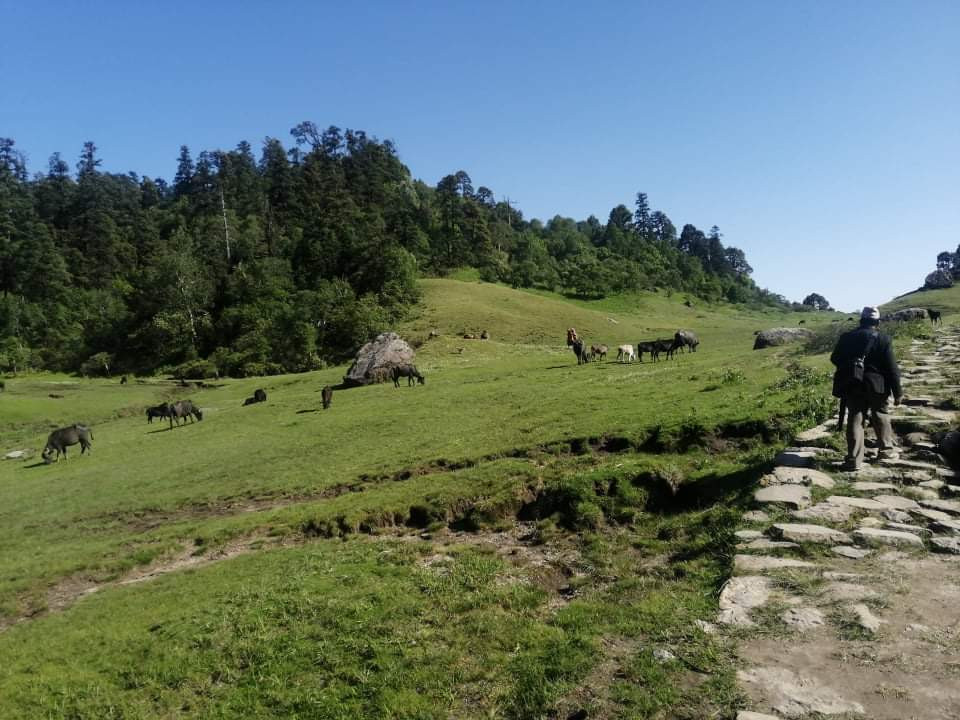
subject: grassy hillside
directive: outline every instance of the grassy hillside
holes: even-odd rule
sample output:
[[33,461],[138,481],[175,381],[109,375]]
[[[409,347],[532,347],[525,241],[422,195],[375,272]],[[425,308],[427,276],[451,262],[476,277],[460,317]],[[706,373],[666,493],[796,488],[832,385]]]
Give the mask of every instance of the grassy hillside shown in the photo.
[[[712,591],[722,582],[734,515],[713,499],[736,504],[739,490],[774,450],[764,439],[823,414],[821,357],[805,361],[814,372],[785,371],[790,350],[751,351],[754,329],[832,320],[830,315],[739,312],[731,308],[684,307],[680,300],[651,295],[584,303],[469,281],[425,280],[425,306],[403,333],[423,342],[416,359],[428,382],[417,388],[383,385],[336,392],[331,410],[320,411],[319,389],[343,376],[344,366],[302,375],[231,381],[190,394],[204,410],[204,421],[173,429],[144,421],[143,407],[185,392],[158,381],[127,384],[46,376],[11,378],[0,398],[3,450],[41,447],[49,427],[81,421],[94,425],[93,455],[46,466],[34,459],[0,462],[0,618],[0,693],[10,717],[488,717],[535,717],[577,703],[651,717],[665,707],[687,708],[691,718],[729,706],[729,668],[707,636],[690,631],[692,620],[712,614]],[[701,336],[701,350],[669,362],[578,366],[563,337],[571,324],[589,341],[615,346],[691,329]],[[694,665],[714,668],[706,682],[683,663],[663,666],[649,656],[656,640],[682,648]],[[583,698],[592,675],[613,662],[623,674],[598,697]],[[678,484],[699,489],[663,505],[660,489]],[[267,404],[240,407],[256,386],[267,389]],[[487,329],[492,340],[463,340],[461,334]]]
[[920,290],[909,293],[894,299],[882,306],[883,312],[891,312],[910,307],[930,308],[944,313],[944,319],[949,315],[960,313],[960,285],[948,289],[932,290]]

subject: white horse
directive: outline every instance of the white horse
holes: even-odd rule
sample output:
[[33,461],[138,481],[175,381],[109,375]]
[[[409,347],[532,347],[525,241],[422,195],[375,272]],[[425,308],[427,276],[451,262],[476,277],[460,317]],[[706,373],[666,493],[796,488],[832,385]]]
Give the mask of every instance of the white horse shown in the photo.
[[621,361],[625,359],[629,362],[633,362],[636,358],[633,346],[631,345],[622,345],[618,347],[618,355],[617,360]]

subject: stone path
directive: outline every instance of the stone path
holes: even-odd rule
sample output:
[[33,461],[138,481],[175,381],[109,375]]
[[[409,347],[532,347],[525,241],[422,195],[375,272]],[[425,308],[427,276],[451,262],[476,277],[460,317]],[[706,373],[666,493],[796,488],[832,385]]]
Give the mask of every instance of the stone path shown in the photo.
[[738,643],[742,665],[737,678],[752,708],[738,713],[738,720],[837,718],[960,720],[960,480],[938,454],[934,434],[954,425],[956,415],[947,405],[960,390],[960,330],[952,328],[939,332],[933,342],[912,341],[902,368],[906,401],[894,412],[894,426],[902,449],[900,458],[878,460],[874,449],[868,456],[868,463],[858,474],[840,471],[844,444],[832,421],[797,435],[797,446],[778,455],[775,469],[763,478],[754,498],[758,508],[744,515],[732,578],[721,591],[718,624]]

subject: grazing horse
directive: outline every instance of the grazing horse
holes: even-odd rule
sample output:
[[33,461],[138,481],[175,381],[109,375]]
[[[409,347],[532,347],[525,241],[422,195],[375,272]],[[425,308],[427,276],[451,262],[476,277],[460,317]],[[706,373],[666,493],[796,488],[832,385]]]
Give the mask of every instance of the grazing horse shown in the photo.
[[322,403],[324,409],[329,409],[332,402],[333,388],[329,385],[322,388]]
[[400,379],[405,376],[408,380],[408,386],[414,386],[417,382],[423,386],[425,383],[425,377],[412,365],[401,365],[392,367],[391,374],[395,387],[400,388]]
[[197,407],[189,400],[183,400],[172,403],[168,406],[170,426],[171,431],[175,421],[179,426],[181,418],[186,425],[186,419],[190,417],[190,422],[199,421],[203,419],[201,410]]
[[61,454],[67,459],[67,446],[81,444],[81,455],[88,450],[92,452],[92,442],[93,436],[91,431],[88,427],[78,424],[59,429],[51,433],[42,452],[43,461],[48,464],[54,462],[54,454],[58,463]]
[[166,404],[160,404],[160,405],[146,408],[146,415],[148,423],[152,423],[154,418],[164,418],[169,416],[169,406]]
[[618,347],[618,361],[622,361],[625,360],[629,362],[633,362],[636,356],[632,345],[622,345]]
[[605,358],[608,352],[608,346],[602,344],[598,345],[591,345],[590,351],[592,356],[597,357],[601,360],[605,360]]
[[929,318],[934,325],[938,324],[942,324],[942,312],[927,308],[927,313]]

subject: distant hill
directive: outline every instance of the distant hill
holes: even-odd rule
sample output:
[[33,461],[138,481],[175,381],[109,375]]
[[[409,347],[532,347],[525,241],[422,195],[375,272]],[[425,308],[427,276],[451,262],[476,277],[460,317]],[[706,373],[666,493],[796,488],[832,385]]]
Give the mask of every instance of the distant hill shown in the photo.
[[881,306],[882,312],[890,312],[909,307],[919,307],[935,309],[947,314],[960,313],[960,285],[951,288],[932,290],[919,289],[897,297]]

